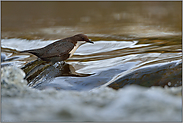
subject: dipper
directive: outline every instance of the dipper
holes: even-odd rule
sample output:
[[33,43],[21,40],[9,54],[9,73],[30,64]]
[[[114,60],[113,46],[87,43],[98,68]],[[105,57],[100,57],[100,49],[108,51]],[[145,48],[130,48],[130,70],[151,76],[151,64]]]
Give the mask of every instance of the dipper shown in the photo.
[[74,53],[79,47],[80,46],[86,43],[93,43],[93,42],[89,40],[87,36],[83,34],[78,34],[71,37],[65,38],[57,41],[42,48],[30,50],[20,51],[20,53],[22,53],[27,52],[35,55],[44,61],[46,61],[54,63],[59,61],[63,61],[73,56]]

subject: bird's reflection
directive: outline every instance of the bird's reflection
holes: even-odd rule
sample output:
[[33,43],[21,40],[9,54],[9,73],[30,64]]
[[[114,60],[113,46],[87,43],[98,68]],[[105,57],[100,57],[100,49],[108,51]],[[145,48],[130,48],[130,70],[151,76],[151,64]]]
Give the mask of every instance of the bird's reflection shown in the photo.
[[27,64],[23,67],[22,68],[26,74],[25,80],[26,78],[28,82],[28,86],[32,86],[41,82],[49,82],[56,77],[65,76],[82,77],[86,77],[94,74],[87,74],[79,73],[75,72],[75,68],[72,65],[65,62],[58,62],[54,64],[51,64],[47,62],[43,61],[39,59],[34,61],[33,61]]

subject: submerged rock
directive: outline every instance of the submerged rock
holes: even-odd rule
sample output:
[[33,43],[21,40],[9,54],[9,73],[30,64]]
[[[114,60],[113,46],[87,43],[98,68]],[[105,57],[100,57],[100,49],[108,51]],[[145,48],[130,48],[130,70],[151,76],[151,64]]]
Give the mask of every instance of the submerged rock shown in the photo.
[[110,87],[114,89],[118,89],[131,84],[135,84],[147,87],[156,86],[160,86],[164,87],[165,85],[171,87],[177,87],[182,85],[182,63],[179,59],[179,61],[175,61],[166,63],[157,64],[138,69],[134,71],[128,73],[121,76],[120,75],[116,78],[111,81],[112,82],[107,83],[108,85],[108,87]]

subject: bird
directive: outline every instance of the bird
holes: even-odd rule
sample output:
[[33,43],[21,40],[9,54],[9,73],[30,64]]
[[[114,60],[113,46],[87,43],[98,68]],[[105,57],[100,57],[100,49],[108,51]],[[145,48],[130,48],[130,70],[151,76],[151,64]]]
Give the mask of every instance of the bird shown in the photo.
[[86,43],[95,43],[90,40],[89,39],[85,34],[79,34],[66,38],[56,41],[55,42],[48,45],[42,48],[35,49],[29,50],[20,51],[20,53],[30,53],[36,56],[42,60],[45,61],[49,62],[54,63],[61,61],[64,61],[73,56],[74,52],[82,45]]

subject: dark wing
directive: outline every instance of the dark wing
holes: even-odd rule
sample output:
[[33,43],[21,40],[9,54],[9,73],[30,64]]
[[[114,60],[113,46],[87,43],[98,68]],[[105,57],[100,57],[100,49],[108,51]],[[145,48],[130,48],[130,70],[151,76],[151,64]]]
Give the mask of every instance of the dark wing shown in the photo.
[[49,45],[45,47],[43,48],[45,49],[41,49],[45,51],[44,52],[42,56],[39,57],[43,58],[56,57],[57,57],[68,54],[74,47],[74,44],[70,42],[62,41],[56,41],[58,42],[54,42],[54,43]]

